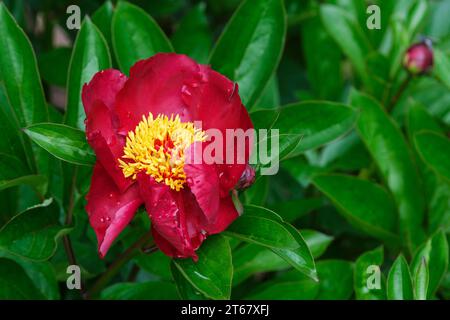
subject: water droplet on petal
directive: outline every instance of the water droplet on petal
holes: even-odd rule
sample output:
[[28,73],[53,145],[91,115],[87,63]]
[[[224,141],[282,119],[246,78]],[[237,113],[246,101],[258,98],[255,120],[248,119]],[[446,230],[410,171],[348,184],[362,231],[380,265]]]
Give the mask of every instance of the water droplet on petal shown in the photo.
[[108,222],[112,220],[111,219],[108,215],[108,217],[106,217],[106,221]]
[[102,216],[100,219],[101,224],[102,223],[106,222],[105,221],[105,220]]
[[189,88],[185,85],[183,85],[181,91],[182,94],[190,97],[192,95],[190,91],[189,92]]

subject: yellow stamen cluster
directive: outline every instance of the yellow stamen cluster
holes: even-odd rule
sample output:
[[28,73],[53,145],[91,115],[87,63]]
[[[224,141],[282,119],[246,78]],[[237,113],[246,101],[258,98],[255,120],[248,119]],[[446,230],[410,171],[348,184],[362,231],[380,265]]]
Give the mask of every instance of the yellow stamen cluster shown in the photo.
[[181,122],[180,117],[171,115],[170,117],[163,115],[158,115],[155,119],[151,113],[146,118],[144,115],[142,120],[137,126],[134,131],[130,131],[126,139],[126,143],[124,149],[124,155],[118,161],[125,177],[130,177],[135,180],[138,173],[143,172],[151,176],[158,182],[163,182],[172,189],[178,191],[183,188],[186,181],[186,175],[184,171],[185,155],[185,150],[193,143],[199,141],[205,141],[207,135],[201,129],[195,128],[193,123],[189,122]]

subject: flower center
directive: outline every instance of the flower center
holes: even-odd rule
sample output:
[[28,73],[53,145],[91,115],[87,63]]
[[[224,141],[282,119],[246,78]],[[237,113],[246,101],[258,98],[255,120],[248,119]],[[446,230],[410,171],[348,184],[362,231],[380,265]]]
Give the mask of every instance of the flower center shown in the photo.
[[163,182],[171,188],[177,191],[183,188],[186,181],[186,175],[184,171],[185,155],[186,149],[193,143],[199,141],[205,141],[206,137],[205,132],[200,129],[195,128],[193,122],[181,122],[180,117],[172,115],[169,117],[165,115],[158,115],[155,119],[151,113],[146,118],[144,115],[142,121],[136,126],[135,130],[128,133],[124,150],[124,154],[119,161],[119,165],[122,170],[125,177],[135,179],[138,173],[144,172],[152,177],[158,182]]

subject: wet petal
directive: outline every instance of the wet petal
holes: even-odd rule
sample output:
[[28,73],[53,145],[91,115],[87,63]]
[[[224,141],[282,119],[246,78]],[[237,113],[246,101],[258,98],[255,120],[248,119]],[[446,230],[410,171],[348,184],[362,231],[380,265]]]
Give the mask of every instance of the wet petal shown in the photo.
[[121,132],[127,132],[134,129],[137,124],[141,120],[143,115],[147,116],[151,112],[155,117],[159,114],[169,115],[178,113],[183,121],[190,121],[192,117],[183,102],[181,93],[186,83],[190,83],[192,78],[198,74],[199,66],[195,61],[184,55],[180,55],[168,53],[161,53],[155,55],[148,59],[140,61],[133,66],[130,71],[130,77],[123,89],[119,94],[117,98],[116,109],[117,114],[120,120]]
[[139,174],[138,179],[141,195],[145,202],[146,209],[152,222],[152,230],[156,244],[167,255],[172,257],[183,258],[191,257],[195,260],[197,257],[195,251],[206,237],[206,232],[202,229],[206,224],[203,214],[194,197],[188,189],[184,189],[178,192],[171,189],[165,184],[155,182],[153,178],[145,174]]
[[88,213],[90,223],[96,234],[98,242],[98,250],[101,257],[104,257],[114,240],[132,219],[137,209],[143,202],[140,196],[137,184],[129,188],[125,193],[121,193],[115,185],[101,164],[97,163],[94,168],[90,190],[87,196],[87,203],[86,210]]

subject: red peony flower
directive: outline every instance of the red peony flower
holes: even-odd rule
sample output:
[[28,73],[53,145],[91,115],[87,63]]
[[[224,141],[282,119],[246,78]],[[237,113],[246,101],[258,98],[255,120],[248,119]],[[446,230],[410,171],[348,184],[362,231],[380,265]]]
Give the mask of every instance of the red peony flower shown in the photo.
[[[205,132],[209,129],[217,129],[225,136],[225,129],[251,129],[253,125],[237,91],[237,85],[225,77],[206,66],[198,64],[186,56],[175,54],[159,54],[138,62],[131,68],[129,78],[116,70],[110,69],[97,73],[90,82],[83,87],[82,98],[86,114],[86,130],[87,140],[94,150],[97,157],[86,207],[91,225],[95,231],[98,241],[98,248],[101,258],[105,255],[114,240],[132,219],[137,209],[144,204],[152,223],[152,233],[157,246],[168,256],[181,258],[190,257],[197,259],[195,252],[208,235],[222,232],[238,215],[230,195],[244,171],[246,164],[197,163],[192,160],[198,151],[212,143]],[[245,162],[248,162],[251,141],[245,151]],[[196,121],[201,121],[201,128],[196,126]]]

